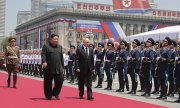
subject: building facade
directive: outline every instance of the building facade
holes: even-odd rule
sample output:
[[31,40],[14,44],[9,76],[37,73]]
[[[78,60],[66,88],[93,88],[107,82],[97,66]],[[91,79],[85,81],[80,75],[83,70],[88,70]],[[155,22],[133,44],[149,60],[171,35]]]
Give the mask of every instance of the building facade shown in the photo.
[[5,32],[5,12],[6,4],[5,0],[0,0],[0,37],[4,36]]
[[[64,8],[66,9],[55,9],[50,11],[46,14],[43,15],[17,26],[16,29],[16,34],[18,38],[18,43],[21,49],[40,48],[47,42],[48,42],[48,38],[50,34],[55,33],[59,35],[60,36],[59,43],[64,46],[63,47],[67,48],[70,44],[76,45],[80,43],[83,36],[84,37],[85,36],[90,38],[92,42],[96,45],[99,42],[101,42],[109,37],[104,29],[101,30],[103,23],[102,25],[102,21],[113,22],[118,22],[124,32],[127,36],[152,30],[155,24],[156,25],[160,25],[171,26],[180,24],[180,19],[178,18],[164,18],[156,16],[138,15],[125,14],[115,13],[106,12],[81,10],[69,8],[70,9]],[[83,23],[81,23],[81,29],[78,28],[78,22],[87,22],[87,24]],[[95,24],[93,23],[98,21],[101,25],[100,27],[97,23]],[[95,25],[89,25],[89,23],[91,23]],[[83,26],[88,26],[86,27]]]
[[31,11],[18,11],[17,18],[17,23],[18,25],[30,19],[31,19]]
[[32,18],[37,17],[41,15],[41,0],[31,0],[31,16]]

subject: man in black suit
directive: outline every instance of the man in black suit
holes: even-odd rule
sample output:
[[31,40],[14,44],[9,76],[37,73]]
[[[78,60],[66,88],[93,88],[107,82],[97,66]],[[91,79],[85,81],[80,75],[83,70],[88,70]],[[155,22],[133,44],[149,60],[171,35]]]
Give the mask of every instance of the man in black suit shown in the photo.
[[92,74],[94,71],[94,57],[93,48],[92,50],[89,46],[89,40],[90,39],[87,38],[83,39],[83,44],[78,47],[76,51],[76,70],[78,73],[78,78],[79,76],[78,80],[79,92],[80,99],[83,99],[84,91],[84,86],[86,83],[87,89],[87,94],[88,100],[92,100],[94,99],[92,95]]
[[[48,43],[43,46],[41,56],[42,54],[42,61],[44,76],[44,89],[45,97],[49,100],[51,100],[52,96],[56,96],[54,97],[58,100],[60,100],[60,99],[59,95],[62,87],[63,81],[63,73],[64,63],[63,59],[62,46],[61,47],[58,43],[59,36],[55,34],[53,34],[50,36],[50,40],[49,43]],[[52,82],[54,78],[54,87],[52,90]]]

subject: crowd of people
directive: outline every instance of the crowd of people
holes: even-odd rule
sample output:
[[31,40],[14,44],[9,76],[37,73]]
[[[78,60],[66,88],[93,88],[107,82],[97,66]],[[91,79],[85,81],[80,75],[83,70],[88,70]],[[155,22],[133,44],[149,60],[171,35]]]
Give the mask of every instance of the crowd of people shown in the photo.
[[[83,99],[84,89],[83,85],[86,84],[88,89],[88,97],[90,100],[93,99],[91,85],[92,87],[91,80],[99,79],[96,87],[94,88],[102,88],[103,81],[107,78],[107,86],[104,90],[112,90],[112,86],[113,82],[114,74],[118,73],[119,87],[115,92],[125,92],[125,86],[128,91],[128,94],[136,94],[137,91],[138,81],[141,88],[138,92],[143,92],[142,96],[148,97],[152,94],[161,94],[156,99],[167,99],[168,96],[173,96],[177,93],[179,94],[179,98],[175,102],[180,103],[180,44],[173,40],[167,37],[162,41],[154,41],[151,37],[144,42],[140,42],[138,39],[134,39],[132,43],[132,50],[126,50],[129,44],[123,40],[119,43],[119,47],[117,48],[114,47],[114,43],[108,42],[107,44],[99,43],[96,49],[93,44],[89,44],[89,40],[85,39],[83,41],[79,46],[70,45],[70,48],[62,48],[63,58],[63,76],[65,80],[69,80],[69,83],[75,83],[77,79],[79,86],[79,97]],[[42,59],[47,49],[42,51],[41,49],[35,49],[31,50],[19,50],[19,55],[20,69],[19,73],[32,76],[39,77],[45,77],[43,72],[45,64],[43,64],[47,57]],[[48,49],[50,53],[50,56],[54,56],[51,54],[58,54],[52,51],[55,50]],[[129,79],[128,75],[129,73],[132,83],[130,88],[129,86]],[[8,51],[13,54],[15,51]],[[93,49],[93,54],[91,54],[91,49]],[[12,65],[14,70],[16,65]],[[16,76],[16,70],[13,74]],[[10,85],[8,79],[8,88]],[[16,80],[14,85],[16,88]],[[154,90],[152,90],[152,86],[154,86]],[[52,99],[49,95],[48,99]],[[56,96],[57,100],[60,97]],[[88,76],[89,72],[91,77]],[[13,56],[16,57],[15,53]],[[86,77],[84,80],[84,75]],[[11,42],[11,40],[8,41]]]

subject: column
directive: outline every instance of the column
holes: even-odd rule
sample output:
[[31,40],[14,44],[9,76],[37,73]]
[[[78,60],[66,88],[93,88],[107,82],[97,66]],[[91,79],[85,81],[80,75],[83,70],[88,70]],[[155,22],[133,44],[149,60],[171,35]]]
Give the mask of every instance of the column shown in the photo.
[[142,25],[138,24],[138,34],[141,33],[141,26]]
[[134,25],[132,23],[130,26],[130,35],[133,35],[133,31]]

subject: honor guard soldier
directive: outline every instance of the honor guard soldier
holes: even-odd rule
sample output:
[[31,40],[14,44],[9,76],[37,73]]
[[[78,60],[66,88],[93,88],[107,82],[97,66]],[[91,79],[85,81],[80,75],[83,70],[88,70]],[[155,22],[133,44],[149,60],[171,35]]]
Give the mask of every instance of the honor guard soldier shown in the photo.
[[169,90],[167,95],[170,96],[174,96],[175,84],[175,80],[174,76],[175,72],[174,74],[175,68],[175,58],[177,54],[176,55],[176,50],[175,49],[177,45],[176,41],[172,40],[171,39],[172,44],[170,46],[171,58],[169,64],[168,78],[169,84]]
[[19,50],[20,60],[20,73],[23,74],[23,62],[22,64],[24,55],[23,53],[23,50]]
[[102,83],[104,76],[104,72],[103,67],[104,59],[105,51],[103,50],[104,46],[102,43],[98,43],[98,46],[96,54],[96,60],[95,67],[96,69],[95,70],[97,71],[98,79],[98,83],[96,87],[94,88],[102,88]]
[[25,74],[26,72],[26,67],[25,63],[26,59],[25,61],[26,54],[26,50],[23,50],[22,63],[22,74]]
[[[139,63],[138,69],[137,70],[140,82],[141,89],[137,91],[140,92],[145,92],[145,83],[143,71],[144,71],[143,68],[144,70],[144,66],[142,60],[142,58]],[[144,50],[146,46],[146,42],[142,41],[139,49],[140,49],[141,53],[141,58],[144,57]]]
[[70,47],[70,52],[69,56],[68,67],[70,75],[71,78],[69,83],[74,83],[75,77],[75,60],[76,56],[75,51],[75,47],[76,46],[72,45]]
[[177,88],[176,86],[179,96],[178,99],[174,102],[176,102],[180,103],[180,42],[178,45],[177,51],[176,64],[176,69],[175,73],[176,81],[177,85],[176,83]]
[[154,47],[155,51],[154,52],[154,60],[152,62],[152,75],[154,82],[154,91],[150,94],[159,94],[159,87],[160,87],[158,75],[157,74],[159,71],[158,61],[157,58],[160,57],[160,45],[159,41],[156,41]]
[[28,73],[28,50],[25,50],[24,62],[25,72],[26,76]]
[[161,89],[160,93],[161,93],[159,97],[156,98],[158,99],[167,99],[167,95],[168,83],[168,75],[169,61],[171,57],[171,54],[169,50],[171,50],[167,47],[169,47],[170,44],[171,46],[171,39],[168,37],[166,37],[163,41],[162,45],[162,49],[160,51],[159,66],[160,71],[159,71],[158,75],[161,87]]
[[34,76],[39,76],[38,67],[38,50],[36,49],[34,49]]
[[109,42],[107,44],[108,48],[105,55],[105,62],[104,69],[106,73],[107,79],[107,88],[106,86],[105,90],[112,90],[113,75],[113,69],[115,64],[114,63],[115,60],[113,48],[114,48],[114,44]]
[[130,75],[132,82],[132,90],[127,94],[136,94],[137,87],[138,83],[137,78],[137,72],[138,74],[137,69],[139,66],[140,57],[141,53],[138,48],[139,44],[140,46],[140,41],[138,39],[134,39],[134,41],[132,43],[133,50],[131,50],[130,55],[129,64],[130,68],[129,66],[130,70]]
[[38,57],[37,59],[38,69],[39,77],[43,77],[44,75],[43,76],[42,63],[42,59],[41,55],[42,49],[38,49],[37,53]]
[[[97,74],[96,69],[92,76],[92,80],[94,83],[97,79]],[[89,46],[89,47],[93,49],[94,53],[95,52],[94,48],[95,48],[94,44],[90,43]],[[95,61],[95,56],[94,58],[94,63]]]
[[34,50],[30,50],[30,59],[29,57],[30,61],[30,75],[33,76],[34,74]]
[[27,56],[26,60],[27,66],[27,75],[30,75],[31,71],[31,58],[30,60],[31,56],[30,58],[31,54],[30,50],[27,50]]
[[152,71],[151,73],[152,69],[152,62],[154,59],[154,52],[152,48],[153,45],[154,47],[154,40],[151,38],[149,38],[146,42],[146,49],[144,51],[144,57],[142,58],[143,66],[144,69],[143,70],[144,79],[145,83],[145,93],[140,96],[150,96],[152,85]]
[[119,85],[119,89],[115,91],[118,92],[124,92],[125,80],[126,82],[127,69],[126,71],[127,63],[128,51],[126,51],[127,45],[128,45],[126,41],[121,41],[120,45],[120,49],[119,53],[116,54],[118,54],[117,57],[117,65],[118,73]]

